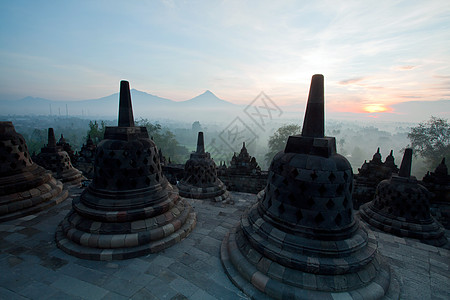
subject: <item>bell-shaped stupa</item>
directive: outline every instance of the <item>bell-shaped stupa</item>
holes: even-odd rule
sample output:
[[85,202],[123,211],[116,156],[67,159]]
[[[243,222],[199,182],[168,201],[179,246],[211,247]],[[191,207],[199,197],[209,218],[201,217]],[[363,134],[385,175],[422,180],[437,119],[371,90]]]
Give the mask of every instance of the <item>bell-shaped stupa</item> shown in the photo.
[[80,185],[82,180],[84,179],[82,172],[72,166],[71,160],[69,154],[61,148],[63,147],[57,145],[55,137],[53,128],[48,128],[48,144],[41,148],[41,152],[35,157],[35,162],[46,169],[50,170],[55,178],[61,181],[65,184],[72,185]]
[[68,191],[63,189],[63,184],[52,176],[50,171],[46,170],[32,161],[25,141],[22,135],[16,132],[12,122],[0,122],[0,222],[14,219],[38,212],[61,202],[66,199],[68,195]]
[[93,181],[78,198],[74,199],[72,209],[61,223],[56,234],[57,245],[67,253],[81,258],[99,260],[126,259],[160,251],[180,241],[188,235],[196,224],[196,215],[187,201],[179,196],[162,173],[157,146],[149,138],[146,127],[136,127],[134,123],[129,85],[128,81],[121,81],[118,127],[106,127],[104,138],[98,145],[95,156],[95,168]]
[[360,205],[371,201],[374,197],[377,185],[383,180],[390,178],[395,166],[393,152],[392,150],[390,154],[386,159],[385,163],[382,162],[382,158],[380,152],[380,148],[378,146],[377,152],[373,156],[372,160],[368,162],[365,161],[361,167],[362,168],[358,168],[358,173],[355,177],[355,185],[353,193],[353,209],[359,209]]
[[247,294],[256,299],[264,299],[270,297],[277,299],[356,299],[363,295],[369,299],[382,298],[390,287],[390,270],[381,260],[377,250],[377,242],[374,235],[354,217],[352,206],[352,167],[345,157],[336,153],[335,137],[324,137],[324,75],[313,75],[303,126],[302,134],[289,137],[285,150],[278,153],[270,164],[267,186],[258,196],[258,202],[243,215],[240,222],[224,239],[221,249],[221,257],[225,270],[232,281]]
[[218,178],[216,165],[214,161],[210,156],[210,153],[206,152],[205,153],[203,132],[198,132],[197,148],[196,152],[191,153],[190,158],[185,165],[185,173],[182,180],[177,184],[180,196],[189,198],[207,200],[215,202],[231,202],[229,193],[222,181]]
[[403,237],[418,239],[422,242],[436,246],[444,246],[447,242],[443,227],[430,215],[430,201],[431,194],[425,187],[418,183],[415,177],[411,175],[412,154],[413,152],[411,148],[406,148],[404,154],[398,175],[394,174],[390,179],[384,180],[378,185],[374,199],[360,208],[360,214],[363,220],[375,227],[386,232]]

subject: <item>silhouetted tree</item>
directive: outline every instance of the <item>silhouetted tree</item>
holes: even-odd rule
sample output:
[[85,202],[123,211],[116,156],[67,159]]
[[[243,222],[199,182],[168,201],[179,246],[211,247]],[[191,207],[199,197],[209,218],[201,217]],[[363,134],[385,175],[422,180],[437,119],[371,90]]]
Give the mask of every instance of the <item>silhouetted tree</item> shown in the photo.
[[287,124],[277,129],[277,130],[273,135],[269,137],[268,145],[269,151],[265,156],[266,161],[270,164],[270,163],[273,158],[279,151],[284,150],[286,144],[289,136],[299,134],[301,133],[301,126],[294,124]]
[[162,153],[167,159],[171,158],[171,162],[176,163],[183,163],[187,160],[189,152],[187,148],[180,145],[176,139],[175,135],[168,129],[163,129],[159,123],[153,124],[147,119],[142,118],[136,122],[136,126],[142,126],[146,127],[149,135],[154,141],[158,148],[161,149]]
[[447,161],[450,159],[450,125],[446,119],[435,117],[432,116],[427,122],[419,123],[418,126],[411,128],[411,132],[407,134],[411,142],[411,146],[413,149],[415,154],[422,156],[427,162],[430,168],[433,168],[437,166],[443,157],[446,157]]
[[89,135],[95,144],[97,144],[103,139],[105,130],[106,129],[106,125],[105,121],[101,121],[100,125],[102,126],[100,128],[99,125],[97,121],[92,122],[91,120],[89,123],[89,128],[88,132],[86,136],[86,140],[87,139]]

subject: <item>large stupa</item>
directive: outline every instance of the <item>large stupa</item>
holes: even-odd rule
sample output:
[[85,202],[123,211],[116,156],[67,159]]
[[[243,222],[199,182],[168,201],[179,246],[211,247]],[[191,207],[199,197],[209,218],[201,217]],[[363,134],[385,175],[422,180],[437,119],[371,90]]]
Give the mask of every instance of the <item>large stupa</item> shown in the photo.
[[66,199],[68,195],[68,191],[63,188],[63,184],[52,176],[51,172],[43,168],[32,161],[24,137],[16,132],[12,122],[0,122],[0,222],[18,218],[38,212],[61,202]]
[[352,167],[345,157],[336,153],[335,137],[324,137],[324,75],[313,75],[303,126],[302,134],[289,137],[285,149],[275,156],[270,166],[266,189],[258,195],[258,202],[243,215],[239,224],[226,235],[221,248],[221,259],[226,272],[233,283],[251,297],[257,299],[380,299],[389,291],[391,279],[389,268],[382,260],[377,250],[377,242],[373,233],[355,218],[352,208],[352,186],[353,178]]
[[136,127],[134,122],[129,85],[128,81],[121,81],[118,127],[106,127],[104,138],[98,145],[95,156],[95,168],[93,181],[79,197],[73,200],[72,209],[59,226],[56,235],[57,246],[69,254],[82,258],[97,260],[107,260],[126,259],[160,251],[182,240],[189,234],[196,224],[196,215],[187,201],[179,196],[162,173],[157,147],[149,137],[146,127]]

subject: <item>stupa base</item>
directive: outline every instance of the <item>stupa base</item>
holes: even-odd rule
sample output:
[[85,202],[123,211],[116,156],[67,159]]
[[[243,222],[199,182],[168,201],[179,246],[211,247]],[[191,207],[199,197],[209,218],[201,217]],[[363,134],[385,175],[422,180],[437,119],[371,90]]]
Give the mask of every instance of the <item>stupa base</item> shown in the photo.
[[[159,228],[164,237],[140,244],[139,243],[143,238],[136,233],[120,234],[99,234],[83,233],[74,228],[70,228],[69,219],[72,212],[60,224],[57,229],[55,236],[58,247],[65,252],[82,259],[98,260],[105,261],[129,259],[161,251],[179,242],[189,235],[196,224],[196,214],[185,201],[188,210],[186,218],[181,226],[177,228],[170,223]],[[151,232],[147,231],[143,234],[152,239]]]
[[387,233],[402,237],[411,238],[419,240],[420,242],[439,247],[445,246],[448,242],[446,238],[444,229],[432,218],[428,222],[414,223],[401,218],[394,218],[388,215],[386,215],[378,211],[371,203],[364,204],[360,209],[360,216],[363,221],[374,227]]
[[180,196],[187,198],[205,200],[205,201],[218,202],[232,204],[234,203],[231,198],[229,193],[226,189],[224,185],[204,188],[192,186],[184,183],[178,184],[178,188]]
[[[266,258],[250,247],[245,256],[241,251],[236,240],[236,234],[239,224],[225,236],[221,246],[221,261],[227,275],[233,283],[252,299],[379,299],[398,299],[400,292],[399,282],[392,276],[389,267],[383,263],[378,253],[374,259],[374,263],[357,273],[334,275],[322,275],[304,272],[282,266]],[[357,289],[345,290],[345,284],[360,284]],[[369,273],[376,273],[371,281]],[[325,285],[326,291],[322,290]]]
[[11,201],[0,205],[0,209],[1,213],[0,218],[0,222],[3,222],[16,219],[36,213],[63,202],[69,196],[68,190],[64,189],[63,184],[53,178],[39,186],[28,191],[27,191],[2,197],[11,197]]

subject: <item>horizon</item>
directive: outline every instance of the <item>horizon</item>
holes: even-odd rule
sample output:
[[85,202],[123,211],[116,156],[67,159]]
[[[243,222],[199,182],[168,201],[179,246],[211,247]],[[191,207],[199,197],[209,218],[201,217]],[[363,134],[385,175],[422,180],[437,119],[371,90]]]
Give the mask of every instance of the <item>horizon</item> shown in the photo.
[[[327,110],[331,113],[358,114],[365,119],[391,113],[396,104],[411,101],[437,101],[450,99],[450,6],[438,1],[396,1],[338,3],[323,1],[305,4],[287,1],[281,3],[263,2],[186,3],[170,1],[130,3],[125,6],[120,1],[98,2],[66,2],[62,3],[25,1],[20,3],[7,2],[0,4],[1,28],[0,65],[4,71],[0,75],[0,100],[10,100],[30,97],[71,101],[101,98],[118,92],[118,81],[127,77],[133,89],[178,102],[189,100],[209,90],[219,98],[238,105],[247,105],[262,91],[277,102],[279,106],[289,107],[306,103],[311,76],[318,72],[325,76]],[[443,115],[448,118],[450,112],[444,110]]]

